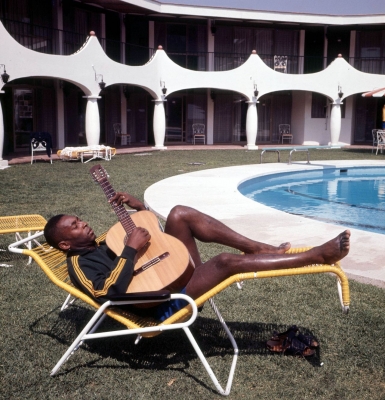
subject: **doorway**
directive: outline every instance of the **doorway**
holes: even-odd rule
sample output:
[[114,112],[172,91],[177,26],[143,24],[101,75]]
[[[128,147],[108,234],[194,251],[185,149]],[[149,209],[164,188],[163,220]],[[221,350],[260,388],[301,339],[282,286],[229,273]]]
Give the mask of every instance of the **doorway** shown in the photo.
[[354,143],[359,144],[368,143],[366,144],[371,144],[373,139],[372,134],[373,129],[382,129],[383,116],[382,114],[385,104],[385,98],[363,97],[358,93],[355,97],[355,112],[354,135]]
[[33,101],[33,89],[25,88],[15,88],[13,93],[14,105],[14,147],[15,151],[29,148],[30,142],[30,135],[34,130],[34,125],[33,110],[34,106]]
[[181,95],[174,95],[167,98],[166,107],[166,128],[165,141],[166,143],[179,142],[184,142],[185,134],[185,109],[184,105],[185,101],[185,96]]
[[192,125],[195,123],[200,123],[206,125],[207,103],[207,93],[206,89],[192,89],[170,95],[165,103],[166,121],[166,129],[165,142],[169,144],[172,143],[193,143]]

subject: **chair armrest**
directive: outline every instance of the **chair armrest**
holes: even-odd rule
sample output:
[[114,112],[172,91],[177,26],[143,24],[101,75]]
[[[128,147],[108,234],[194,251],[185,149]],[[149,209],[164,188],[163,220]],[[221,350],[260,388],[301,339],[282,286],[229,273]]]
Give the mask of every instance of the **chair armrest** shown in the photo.
[[126,293],[108,296],[108,299],[112,301],[131,301],[129,300],[138,301],[142,301],[155,300],[162,301],[169,300],[171,295],[169,291],[165,290],[160,290],[158,291],[146,292]]
[[23,249],[18,247],[21,245],[31,241],[39,237],[44,236],[44,232],[43,231],[39,231],[34,234],[16,242],[9,245],[8,248],[9,251],[15,253],[19,253],[20,255],[23,251]]

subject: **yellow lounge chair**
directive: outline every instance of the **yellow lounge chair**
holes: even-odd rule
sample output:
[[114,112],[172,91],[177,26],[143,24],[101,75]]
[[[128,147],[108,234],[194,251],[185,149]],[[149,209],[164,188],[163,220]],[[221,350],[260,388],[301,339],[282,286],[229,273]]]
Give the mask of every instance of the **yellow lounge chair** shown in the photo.
[[[18,241],[22,239],[21,233],[26,233],[28,237],[32,235],[33,232],[38,232],[43,230],[46,223],[46,219],[40,215],[36,214],[27,214],[29,215],[5,216],[0,218],[0,235],[15,234],[15,241]],[[29,248],[31,248],[31,239],[24,244]],[[28,264],[32,261],[30,257]],[[5,264],[3,266],[11,266]]]
[[[107,302],[101,305],[92,298],[75,288],[70,281],[67,270],[66,257],[64,253],[43,244],[33,249],[23,249],[18,246],[22,246],[25,239],[9,246],[10,251],[32,257],[53,283],[65,290],[69,294],[61,309],[67,308],[72,302],[78,298],[95,308],[96,312],[52,370],[50,375],[55,375],[61,366],[79,347],[86,340],[90,339],[126,335],[137,335],[136,344],[141,337],[151,337],[159,334],[163,331],[177,329],[182,329],[186,334],[202,363],[220,394],[226,395],[230,393],[238,355],[238,348],[234,338],[227,326],[212,298],[230,285],[250,279],[306,274],[333,273],[337,275],[340,299],[343,311],[347,312],[349,308],[349,287],[347,277],[338,264],[333,266],[327,265],[308,266],[300,268],[237,274],[227,279],[194,301],[188,296],[181,294],[170,294],[166,291],[124,295],[121,299]],[[188,327],[197,319],[197,308],[203,305],[207,300],[210,304],[227,334],[233,347],[234,352],[226,387],[221,386]],[[190,304],[161,323],[151,318],[143,318],[125,310],[120,309],[116,306],[137,303],[166,301],[176,298],[183,298]],[[107,315],[124,325],[124,329],[106,332],[96,333],[97,328]],[[301,252],[309,248],[292,249],[288,252]],[[96,241],[101,241],[105,239],[106,234],[102,234]],[[38,237],[38,233],[30,238]]]
[[[100,145],[94,146],[72,147],[67,147],[61,150],[57,150],[57,154],[60,159],[69,161],[74,160],[78,160],[80,159],[82,163],[86,163],[92,160],[97,159],[103,159],[107,161],[110,161],[112,157],[116,155],[116,148],[108,146]],[[83,160],[88,157],[87,161]]]

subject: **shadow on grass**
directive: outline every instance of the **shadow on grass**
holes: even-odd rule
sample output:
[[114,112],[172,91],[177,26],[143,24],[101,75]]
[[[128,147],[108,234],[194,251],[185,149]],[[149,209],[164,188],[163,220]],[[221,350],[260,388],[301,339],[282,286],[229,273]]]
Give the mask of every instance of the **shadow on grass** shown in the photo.
[[[190,361],[197,359],[197,355],[186,337],[180,329],[163,333],[151,339],[143,338],[138,345],[133,345],[137,335],[131,335],[131,340],[127,340],[127,336],[114,337],[103,339],[88,340],[81,348],[86,351],[98,355],[98,359],[82,363],[80,358],[76,361],[77,365],[62,371],[61,376],[83,367],[94,368],[120,368],[162,370],[176,370],[182,372],[205,386],[206,385],[187,371],[190,365]],[[48,336],[63,344],[69,346],[82,329],[93,314],[91,310],[81,306],[75,305],[61,312],[58,306],[31,324],[29,329],[34,333]],[[270,339],[274,331],[282,332],[287,330],[290,326],[255,322],[229,322],[228,326],[235,338],[241,355],[270,356],[274,354],[278,357],[283,356],[278,353],[271,353],[266,347],[266,341]],[[191,329],[193,334],[205,356],[210,362],[215,363],[215,357],[221,359],[226,356],[231,357],[233,350],[228,338],[220,323],[215,319],[199,316]],[[122,325],[111,319],[106,319],[97,332],[124,329]],[[307,362],[314,367],[320,367],[320,347],[314,356],[306,358]],[[305,327],[298,327],[303,334],[313,334]],[[101,360],[104,360],[103,365],[94,365]]]
[[8,245],[16,241],[15,236],[10,234],[6,234],[4,235],[0,235],[0,267],[12,267],[19,262],[23,262],[27,263],[28,259],[24,256],[20,254],[12,253],[8,251]]

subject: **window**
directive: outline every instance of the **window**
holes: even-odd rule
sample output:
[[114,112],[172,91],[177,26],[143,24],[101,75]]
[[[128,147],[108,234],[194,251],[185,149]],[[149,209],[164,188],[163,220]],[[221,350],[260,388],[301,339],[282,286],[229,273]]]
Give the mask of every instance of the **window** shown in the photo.
[[249,27],[227,26],[217,25],[217,30],[215,40],[215,70],[227,70],[235,68],[241,65],[247,60],[250,55],[252,50],[256,50],[257,53],[261,58],[270,68],[274,68],[274,55],[287,58],[287,73],[297,73],[298,65],[299,31],[294,29],[278,29]]
[[[327,97],[321,94],[317,93],[313,93],[312,95],[312,99],[311,118],[325,118],[326,114],[327,108],[329,104]],[[345,103],[344,103],[340,105],[341,109],[341,118],[345,118]],[[332,105],[330,103],[330,112],[331,110]]]
[[313,92],[312,97],[311,118],[325,118],[326,114],[327,106],[327,98],[323,95],[318,93],[314,93]]
[[206,60],[207,42],[206,25],[200,24],[184,24],[155,22],[155,43],[162,45],[170,58],[177,64],[185,68],[202,71],[206,70]]
[[357,31],[356,39],[355,60],[354,66],[361,71],[370,73],[385,74],[385,63],[384,59],[385,55],[385,30],[374,30],[372,31]]

